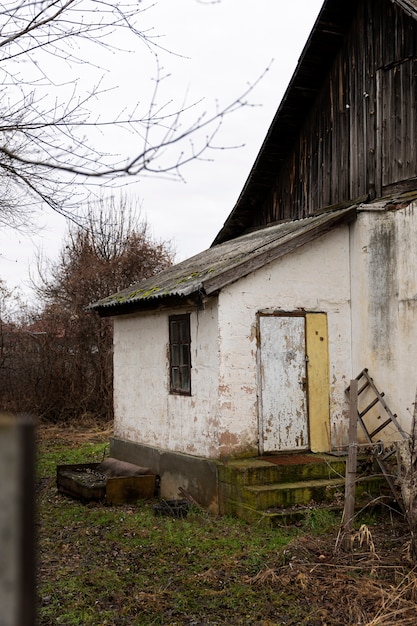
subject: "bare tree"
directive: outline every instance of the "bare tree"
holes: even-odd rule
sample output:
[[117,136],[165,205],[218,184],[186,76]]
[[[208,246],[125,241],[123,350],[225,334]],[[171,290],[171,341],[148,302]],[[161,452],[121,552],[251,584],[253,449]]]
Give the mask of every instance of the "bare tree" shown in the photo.
[[20,293],[15,289],[9,289],[4,282],[0,278],[0,410],[5,409],[11,406],[9,402],[13,394],[13,380],[20,375],[14,372],[16,364],[16,354],[20,349],[20,345],[16,344],[16,340],[19,327],[25,327],[33,318],[34,312],[30,310],[26,304],[22,299]]
[[6,328],[8,325],[7,317],[7,313],[5,310],[5,305],[10,297],[11,293],[7,288],[4,282],[0,278],[0,372],[4,366],[5,354],[5,340]]
[[101,196],[96,204],[89,203],[82,217],[83,225],[69,224],[68,233],[57,261],[46,265],[42,265],[42,259],[38,259],[38,279],[33,286],[40,301],[47,305],[51,305],[66,309],[77,309],[77,316],[87,317],[84,310],[87,305],[105,295],[119,290],[161,271],[172,263],[174,253],[170,243],[165,241],[154,241],[150,235],[147,221],[142,219],[139,205],[125,196],[118,198]]
[[[215,106],[211,113],[205,111],[203,102],[188,103],[160,102],[160,85],[167,77],[159,61],[163,50],[157,37],[150,31],[141,30],[140,23],[145,11],[152,10],[139,2],[112,0],[7,0],[0,4],[0,182],[1,188],[0,223],[18,226],[26,223],[32,212],[46,205],[67,216],[72,216],[81,199],[74,191],[74,187],[83,195],[87,184],[149,174],[178,176],[183,165],[192,160],[200,158],[215,147],[213,140],[225,116],[245,105],[252,85],[239,97],[225,106]],[[129,110],[120,100],[107,118],[102,112],[115,88],[108,76],[113,55],[129,54],[141,45],[143,54],[153,60],[155,70],[152,85],[146,85],[138,67],[129,78],[131,90],[136,89],[138,97]],[[118,134],[123,133],[128,143],[124,153],[116,155],[104,140],[109,130],[116,127]]]
[[3,406],[10,410],[31,412],[50,421],[75,421],[86,415],[105,420],[112,419],[112,321],[92,313],[86,313],[85,309],[88,304],[105,295],[156,273],[172,263],[172,251],[169,243],[155,241],[149,236],[146,222],[140,219],[140,215],[125,199],[121,205],[105,200],[97,210],[90,207],[87,211],[86,222],[90,225],[89,229],[72,225],[58,261],[49,268],[49,275],[45,275],[38,285],[37,294],[43,305],[42,310],[8,328],[4,365],[1,376],[4,383]]

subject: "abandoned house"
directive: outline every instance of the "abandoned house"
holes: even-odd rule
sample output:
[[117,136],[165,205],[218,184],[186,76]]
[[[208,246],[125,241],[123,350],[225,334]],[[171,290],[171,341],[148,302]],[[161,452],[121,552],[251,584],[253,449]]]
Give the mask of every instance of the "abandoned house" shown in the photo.
[[[161,496],[176,497],[181,486],[211,511],[228,510],[219,496],[219,467],[226,462],[281,453],[328,453],[347,444],[349,404],[345,393],[350,380],[367,367],[405,431],[409,429],[417,381],[414,366],[417,342],[417,0],[326,0],[238,201],[209,249],[172,267],[157,276],[98,301],[90,307],[103,316],[114,316],[114,400],[115,422],[110,454],[120,459],[149,466],[161,476]],[[371,417],[378,425],[379,413]]]

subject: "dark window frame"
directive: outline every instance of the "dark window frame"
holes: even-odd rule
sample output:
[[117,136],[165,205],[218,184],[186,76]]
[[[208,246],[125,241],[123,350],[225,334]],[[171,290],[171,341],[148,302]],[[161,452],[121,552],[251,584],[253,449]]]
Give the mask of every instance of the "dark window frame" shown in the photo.
[[170,388],[170,394],[189,396],[191,395],[191,333],[190,314],[169,315],[169,366]]

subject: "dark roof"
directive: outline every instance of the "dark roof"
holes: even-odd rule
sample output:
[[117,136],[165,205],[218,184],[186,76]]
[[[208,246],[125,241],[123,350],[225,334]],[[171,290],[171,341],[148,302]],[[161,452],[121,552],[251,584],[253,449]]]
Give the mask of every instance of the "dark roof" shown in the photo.
[[280,223],[242,236],[214,247],[171,267],[152,277],[115,294],[100,300],[89,307],[103,315],[125,314],[137,310],[153,310],[163,306],[174,306],[191,302],[198,302],[206,296],[213,295],[227,285],[249,274],[253,271],[324,234],[337,225],[350,221],[356,217],[356,205],[342,209],[329,211],[304,219]]
[[399,5],[409,16],[415,18],[413,19],[417,19],[417,0],[392,0],[395,4]]
[[[317,96],[348,31],[360,0],[326,0],[323,5],[302,53],[297,66],[257,157],[235,206],[214,241],[213,246],[232,238],[238,234],[244,232],[254,212],[269,191],[278,171],[295,139],[304,120]],[[398,5],[410,16],[417,20],[417,0],[390,0]]]

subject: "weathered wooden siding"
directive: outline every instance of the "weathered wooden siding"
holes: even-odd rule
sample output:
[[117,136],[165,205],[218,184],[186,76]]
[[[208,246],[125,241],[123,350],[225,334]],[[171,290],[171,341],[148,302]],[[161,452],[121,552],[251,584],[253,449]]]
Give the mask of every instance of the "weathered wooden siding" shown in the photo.
[[405,181],[417,178],[416,144],[417,114],[417,22],[388,0],[367,0],[360,4],[348,36],[294,145],[279,172],[269,195],[259,211],[254,212],[252,226],[264,225],[279,220],[306,216],[321,208],[369,195],[380,196],[394,188],[408,187]]
[[379,79],[381,95],[380,101],[381,113],[381,165],[382,189],[391,187],[397,188],[404,180],[411,179],[416,183],[416,127],[417,117],[415,112],[416,104],[414,100],[412,114],[410,114],[410,100],[403,96],[407,93],[411,93],[417,91],[417,59],[407,59],[402,62],[386,69],[381,69]]

